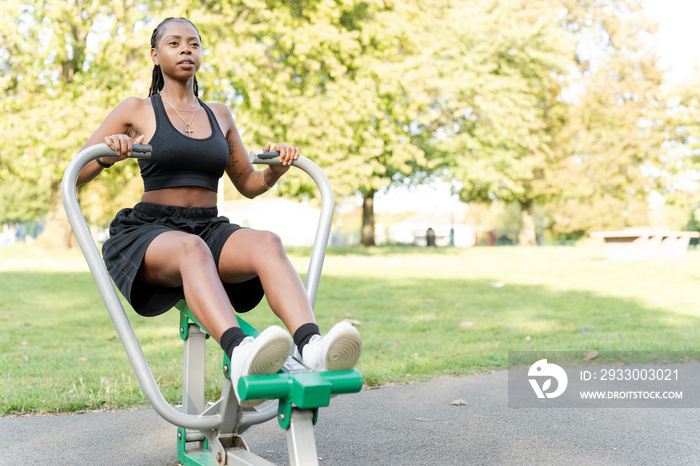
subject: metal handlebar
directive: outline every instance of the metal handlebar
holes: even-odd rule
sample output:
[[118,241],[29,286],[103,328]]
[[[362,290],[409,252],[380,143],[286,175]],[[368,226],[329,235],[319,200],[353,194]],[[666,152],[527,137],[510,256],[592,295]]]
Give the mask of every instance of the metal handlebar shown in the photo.
[[[87,148],[78,153],[69,164],[63,176],[61,189],[64,206],[70,223],[121,341],[144,393],[152,406],[166,421],[178,426],[199,430],[217,428],[221,423],[221,416],[217,414],[202,416],[184,414],[173,407],[165,400],[154,378],[115,289],[80,208],[77,198],[76,184],[79,173],[89,162],[101,157],[116,156],[106,143],[102,143]],[[149,158],[151,153],[151,145],[134,145],[131,158]]]
[[132,144],[132,155],[128,156],[130,158],[136,158],[147,159],[151,157],[152,149],[151,145],[143,144]]
[[[220,414],[185,414],[171,406],[164,398],[154,378],[116,291],[81,210],[77,197],[76,183],[79,173],[90,161],[103,157],[116,156],[107,144],[102,143],[84,149],[77,154],[69,164],[64,173],[61,189],[64,206],[72,228],[128,357],[143,391],[149,402],[156,412],[167,421],[177,426],[199,430],[216,429],[221,426],[222,418]],[[306,157],[301,156],[293,164],[310,175],[320,189],[322,201],[322,208],[313,248],[306,281],[307,295],[313,308],[316,296],[326,248],[330,234],[334,205],[334,197],[330,183],[321,169]],[[252,151],[249,156],[251,163],[273,165],[280,164],[278,152]],[[152,148],[148,145],[133,145],[131,158],[150,158]]]
[[[334,194],[328,178],[319,166],[301,154],[298,159],[294,161],[292,165],[304,171],[313,179],[320,191],[322,205],[306,279],[306,286],[307,296],[313,310],[320,280],[321,273],[332,226],[332,220],[334,212]],[[276,151],[250,151],[249,156],[250,162],[254,164],[281,165],[279,158],[280,153]]]

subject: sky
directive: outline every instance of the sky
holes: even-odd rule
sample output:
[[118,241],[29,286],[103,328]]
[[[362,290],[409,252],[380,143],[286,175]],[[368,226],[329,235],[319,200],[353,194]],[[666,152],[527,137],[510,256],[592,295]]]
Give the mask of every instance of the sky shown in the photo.
[[[700,28],[697,23],[700,18],[700,0],[646,0],[647,14],[656,20],[659,25],[657,36],[659,40],[659,50],[662,66],[668,69],[665,77],[670,83],[681,82],[689,77],[696,63],[700,63]],[[380,211],[400,212],[407,211],[436,210],[446,212],[464,212],[468,207],[452,195],[448,184],[436,182],[432,184],[413,188],[393,188],[387,192],[378,194],[375,199],[375,210]]]
[[660,48],[661,60],[665,67],[671,68],[666,77],[671,81],[682,81],[691,74],[696,63],[700,61],[700,29],[697,25],[698,18],[700,18],[700,0],[647,0],[647,8],[648,15],[655,19],[659,23],[658,35],[660,42]]

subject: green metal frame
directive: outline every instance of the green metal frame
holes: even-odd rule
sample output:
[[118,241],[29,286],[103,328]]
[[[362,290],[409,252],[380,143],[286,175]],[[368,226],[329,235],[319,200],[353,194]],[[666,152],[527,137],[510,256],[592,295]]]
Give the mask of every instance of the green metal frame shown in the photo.
[[[307,410],[313,412],[313,425],[318,421],[318,408],[329,406],[332,395],[360,392],[363,385],[361,373],[356,370],[317,372],[308,368],[291,355],[279,373],[267,375],[253,375],[241,377],[238,382],[238,394],[242,400],[279,400],[277,417],[280,427],[285,430],[290,428],[293,409]],[[203,448],[194,452],[186,452],[186,430],[178,427],[178,461],[185,465],[207,466],[219,464],[207,450],[206,438],[203,444]],[[188,340],[190,321],[206,332],[193,315],[184,300],[174,306],[181,312],[179,332],[182,339]],[[240,327],[247,336],[257,336],[260,332],[239,316],[237,316]],[[223,373],[226,378],[230,378],[230,360],[223,351]]]
[[186,429],[182,427],[178,427],[177,432],[177,456],[178,462],[185,466],[218,466],[218,463],[208,450],[208,440],[204,439],[203,448],[199,450],[187,451],[186,446],[187,442],[186,438],[187,434]]
[[310,371],[289,373],[283,368],[280,373],[272,375],[261,375],[241,377],[238,384],[238,393],[242,400],[279,399],[278,416],[279,425],[284,429],[289,428],[292,408],[314,410],[314,425],[318,416],[318,408],[329,406],[332,395],[360,392],[362,385],[362,377],[358,370],[327,372],[318,372]]

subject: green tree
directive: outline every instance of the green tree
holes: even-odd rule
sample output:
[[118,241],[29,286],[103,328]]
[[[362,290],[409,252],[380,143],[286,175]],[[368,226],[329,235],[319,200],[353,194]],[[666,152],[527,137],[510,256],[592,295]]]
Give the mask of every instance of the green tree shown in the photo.
[[[211,51],[207,57],[212,72],[202,75],[203,90],[219,100],[227,100],[234,111],[245,142],[252,149],[268,141],[287,141],[302,147],[302,152],[323,166],[338,196],[361,194],[364,200],[362,244],[374,244],[373,198],[379,188],[390,184],[395,177],[408,176],[416,166],[424,164],[423,151],[414,141],[410,128],[416,109],[403,79],[405,64],[417,46],[406,23],[416,13],[404,2],[370,0],[285,2],[269,0],[257,2],[225,1],[210,5],[196,21],[211,39],[206,42]],[[311,191],[307,180],[291,172],[279,184],[279,194],[308,195]]]
[[0,184],[0,217],[2,223],[7,222],[21,222],[26,221],[41,222],[48,209],[50,198],[49,199],[50,185],[44,180],[23,181],[17,178],[9,178],[4,180]]
[[[246,144],[253,149],[270,140],[295,142],[327,171],[339,195],[361,193],[365,199],[365,244],[373,244],[372,198],[377,189],[392,182],[395,176],[407,175],[424,161],[422,151],[413,141],[410,124],[414,107],[401,80],[404,61],[415,45],[403,21],[414,13],[400,2],[370,1],[339,2],[327,0],[300,2],[262,1],[176,2],[164,7],[156,2],[132,0],[119,3],[77,1],[17,2],[1,1],[4,11],[1,62],[4,123],[2,136],[12,134],[17,144],[1,149],[2,176],[30,180],[39,178],[51,181],[51,197],[46,231],[49,238],[58,238],[66,245],[72,237],[61,208],[59,186],[65,165],[113,106],[128,95],[144,95],[149,83],[148,38],[155,23],[166,16],[188,16],[200,27],[206,49],[205,62],[199,78],[204,100],[227,101],[236,114]],[[80,192],[84,210],[91,221],[104,222],[119,205],[131,202],[137,189],[126,188],[135,174],[135,163],[120,164]],[[280,183],[280,194],[307,195],[311,189],[304,177],[291,175]]]
[[[633,226],[648,220],[648,198],[654,190],[661,190],[667,179],[652,175],[659,164],[668,115],[662,88],[662,70],[652,47],[655,25],[643,14],[641,2],[634,0],[580,2],[575,0],[566,0],[564,4],[568,13],[564,20],[565,28],[573,33],[577,41],[576,69],[569,73],[570,87],[568,121],[559,139],[564,154],[555,172],[561,182],[560,195],[549,207],[554,221],[553,229],[566,231],[573,225],[583,233],[593,228]],[[581,210],[589,210],[594,215],[587,224],[581,218],[592,217]],[[573,220],[572,212],[578,212],[579,220]],[[563,218],[567,224],[555,225]]]
[[[462,199],[477,202],[500,201],[521,206],[521,244],[534,244],[533,206],[546,204],[556,219],[557,207],[573,200],[614,197],[631,205],[663,185],[661,177],[649,178],[649,171],[664,159],[659,154],[664,117],[658,94],[660,72],[647,46],[653,27],[642,19],[639,0],[538,0],[401,2],[372,0],[283,2],[274,0],[205,2],[182,0],[165,6],[150,0],[41,2],[0,0],[5,15],[0,20],[0,88],[4,118],[0,136],[15,143],[0,147],[0,178],[50,185],[47,235],[65,242],[71,237],[61,211],[59,185],[66,163],[113,106],[128,95],[145,96],[149,80],[148,39],[155,24],[165,16],[188,16],[201,28],[206,56],[199,77],[203,100],[226,101],[233,110],[246,145],[252,150],[269,141],[292,141],[326,170],[338,196],[359,194],[364,198],[362,244],[374,244],[373,198],[378,189],[430,168],[445,169],[463,184]],[[86,213],[92,222],[105,222],[118,207],[133,201],[139,190],[135,162],[117,165],[80,193]],[[292,173],[280,182],[279,195],[311,195],[307,178]],[[39,213],[41,203],[28,203]]]
[[697,186],[700,181],[700,96],[697,90],[700,83],[700,70],[696,69],[694,75],[685,82],[678,83],[669,89],[668,96],[669,105],[666,129],[667,138],[655,168],[654,174],[665,179],[661,192],[669,203],[688,208],[693,211],[691,223],[695,222],[700,219],[700,191]]
[[[654,185],[643,169],[657,159],[663,135],[663,105],[660,97],[661,71],[651,50],[651,38],[655,28],[642,14],[640,0],[607,1],[545,0],[530,2],[511,0],[474,5],[469,2],[459,3],[450,15],[454,28],[449,28],[438,52],[445,64],[444,91],[434,105],[433,133],[442,152],[441,160],[455,178],[464,184],[460,194],[465,201],[487,202],[495,200],[519,204],[521,212],[519,245],[535,245],[534,206],[546,206],[552,213],[552,219],[561,218],[555,210],[573,200],[586,204],[597,198],[614,197],[630,207],[648,196]],[[450,81],[450,76],[461,76],[462,86]]]
[[[103,2],[78,0],[45,2],[35,0],[18,2],[1,0],[3,14],[0,42],[0,66],[4,74],[0,83],[0,90],[3,119],[0,135],[4,140],[14,142],[0,146],[0,176],[30,182],[42,181],[48,183],[50,195],[46,227],[41,239],[47,243],[70,245],[73,236],[62,208],[60,193],[60,182],[67,163],[105,116],[107,111],[127,95],[148,88],[147,76],[142,75],[148,55],[147,45],[150,32],[145,26],[150,21],[146,13],[151,7],[148,2],[129,0],[121,2]],[[120,201],[121,186],[133,175],[133,165],[125,164],[96,181],[115,195],[99,201],[102,205]],[[94,209],[98,221],[104,216],[104,208]]]
[[574,49],[573,41],[562,29],[558,20],[559,13],[548,0],[533,1],[510,0],[501,2],[455,2],[454,8],[436,22],[443,30],[443,38],[435,51],[436,57],[442,65],[437,67],[439,79],[435,84],[436,97],[426,127],[430,129],[442,154],[441,160],[453,176],[464,185],[459,195],[466,202],[488,202],[496,200],[521,205],[520,244],[535,244],[534,205],[557,194],[552,188],[551,167],[557,163],[558,152],[553,149],[557,132],[561,129],[564,104],[560,100],[564,72]]

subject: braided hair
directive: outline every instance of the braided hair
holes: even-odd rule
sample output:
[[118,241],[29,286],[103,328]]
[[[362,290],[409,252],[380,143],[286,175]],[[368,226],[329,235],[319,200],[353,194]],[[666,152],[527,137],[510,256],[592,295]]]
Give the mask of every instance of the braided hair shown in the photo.
[[[185,22],[191,24],[199,36],[199,31],[193,23],[187,19],[180,17],[181,18],[168,17],[159,24],[153,31],[151,38],[151,48],[155,49],[163,33],[162,28],[163,30],[164,25],[172,21]],[[149,92],[149,97],[158,93],[163,89],[164,84],[164,80],[160,65],[154,65],[152,75],[152,80]],[[195,75],[193,89],[195,98],[198,98],[198,83]]]

